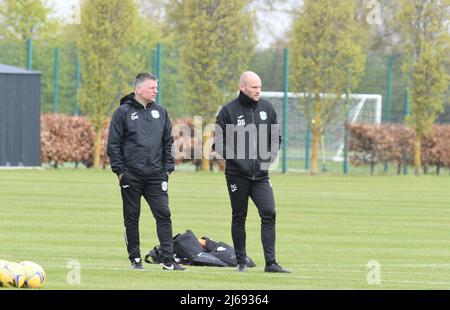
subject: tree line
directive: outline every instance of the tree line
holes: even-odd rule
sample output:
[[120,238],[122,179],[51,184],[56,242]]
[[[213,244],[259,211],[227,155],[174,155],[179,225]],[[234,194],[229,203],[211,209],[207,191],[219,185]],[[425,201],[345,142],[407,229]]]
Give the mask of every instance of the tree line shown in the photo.
[[[81,23],[68,25],[51,18],[51,10],[44,0],[0,0],[0,39],[12,41],[37,40],[57,40],[76,44],[81,62],[82,84],[77,94],[82,114],[89,118],[95,133],[94,166],[100,165],[101,135],[104,122],[116,105],[119,97],[131,90],[130,83],[135,73],[146,69],[147,56],[157,42],[175,46],[180,52],[176,58],[180,69],[167,77],[178,81],[179,88],[172,90],[169,95],[177,93],[186,112],[199,115],[208,123],[213,120],[218,107],[236,94],[239,74],[246,69],[259,70],[250,65],[256,52],[257,29],[254,4],[260,2],[270,8],[278,2],[290,2],[286,0],[158,0],[84,0],[81,6]],[[366,70],[367,55],[371,51],[381,50],[400,51],[404,56],[402,60],[410,112],[405,121],[415,134],[414,155],[415,171],[418,175],[421,162],[421,141],[445,107],[448,91],[450,60],[450,37],[448,29],[450,0],[404,0],[398,1],[332,0],[304,0],[302,5],[292,10],[293,22],[291,30],[274,43],[273,49],[290,48],[291,69],[290,82],[291,90],[311,94],[297,104],[303,111],[312,134],[312,174],[317,174],[320,137],[336,114],[337,101],[341,94],[350,94],[356,90]],[[206,158],[201,167],[207,168]],[[338,96],[323,96],[328,93]],[[274,79],[282,78],[268,75]]]

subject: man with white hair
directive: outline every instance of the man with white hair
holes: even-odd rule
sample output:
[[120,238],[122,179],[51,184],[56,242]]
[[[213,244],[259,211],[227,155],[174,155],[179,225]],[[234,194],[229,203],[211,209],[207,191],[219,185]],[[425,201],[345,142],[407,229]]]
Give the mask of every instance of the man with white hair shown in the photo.
[[238,265],[236,271],[242,272],[247,270],[246,263],[246,234],[245,225],[248,209],[248,197],[252,199],[258,210],[261,220],[261,239],[263,246],[265,262],[265,272],[289,273],[289,271],[281,267],[275,259],[275,229],[276,217],[274,197],[271,183],[268,173],[269,166],[275,159],[278,153],[281,139],[275,111],[271,103],[260,98],[261,92],[261,79],[255,72],[247,71],[240,76],[240,92],[238,97],[224,106],[219,113],[216,120],[215,149],[226,161],[225,173],[232,210],[232,237]]

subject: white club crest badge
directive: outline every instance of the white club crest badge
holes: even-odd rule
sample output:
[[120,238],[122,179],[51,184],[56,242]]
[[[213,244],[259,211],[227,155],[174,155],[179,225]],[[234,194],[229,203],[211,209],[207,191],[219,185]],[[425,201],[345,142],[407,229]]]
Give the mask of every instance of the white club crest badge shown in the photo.
[[266,120],[267,118],[267,113],[265,111],[261,111],[260,114],[260,119],[262,120]]
[[159,111],[156,110],[152,110],[151,113],[153,118],[157,119],[161,116],[160,115]]
[[165,180],[163,183],[162,181],[161,187],[164,192],[166,192],[168,189],[168,184]]

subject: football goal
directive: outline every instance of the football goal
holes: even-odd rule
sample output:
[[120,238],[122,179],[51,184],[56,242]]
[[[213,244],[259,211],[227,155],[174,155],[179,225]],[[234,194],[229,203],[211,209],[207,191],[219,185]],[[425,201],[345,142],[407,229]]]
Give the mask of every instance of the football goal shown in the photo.
[[[380,124],[382,112],[382,96],[378,94],[350,94],[347,109],[345,103],[347,98],[343,94],[338,102],[337,112],[331,123],[326,128],[326,130],[322,137],[319,155],[319,159],[324,163],[327,161],[339,162],[343,161],[345,128],[346,121],[353,123],[365,123]],[[289,164],[289,170],[304,169],[301,164],[295,164],[294,161],[304,161],[310,155],[309,151],[310,145],[311,134],[308,129],[307,122],[303,111],[302,104],[305,104],[308,94],[302,93],[288,93],[288,111],[287,115],[288,129],[287,142],[288,140],[287,159],[293,164]],[[277,111],[278,121],[281,125],[285,121],[283,118],[283,112],[284,92],[262,92],[262,98],[269,100]],[[332,94],[321,94],[321,96],[337,96]]]

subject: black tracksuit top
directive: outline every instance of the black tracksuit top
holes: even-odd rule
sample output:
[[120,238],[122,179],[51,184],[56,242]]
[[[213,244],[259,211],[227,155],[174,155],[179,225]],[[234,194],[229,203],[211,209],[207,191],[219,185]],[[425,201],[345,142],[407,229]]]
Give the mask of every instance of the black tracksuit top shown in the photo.
[[[263,99],[256,102],[247,96],[241,91],[239,96],[224,106],[220,111],[216,119],[216,132],[214,149],[218,151],[221,156],[226,159],[226,164],[225,173],[229,175],[236,175],[245,177],[252,180],[264,179],[268,177],[268,164],[274,161],[278,153],[281,142],[281,138],[276,112],[271,103]],[[230,132],[226,132],[226,124],[233,124],[235,127],[242,126],[246,127],[250,124],[255,124],[257,134],[254,138],[248,137],[244,141],[246,158],[238,159],[237,150],[237,135],[234,131],[234,154],[226,154],[231,151],[227,148],[227,143],[231,143],[229,137]],[[271,154],[270,158],[262,158],[259,149],[261,147],[260,134],[262,124],[266,124],[267,128],[267,137],[266,150]],[[251,159],[248,155],[251,148],[258,150],[257,154],[257,158]],[[223,146],[222,152],[217,147],[220,142]],[[262,162],[267,165],[267,169],[261,169]],[[272,141],[271,136],[278,137],[277,141]],[[217,134],[218,129],[224,134]],[[275,134],[270,134],[272,130]]]
[[166,109],[154,103],[149,103],[145,109],[143,105],[136,101],[134,92],[121,99],[120,106],[113,114],[109,129],[107,152],[113,172],[119,175],[126,170],[136,175],[158,179],[166,178],[167,174],[174,170],[174,161],[171,151],[173,143],[173,138],[171,134],[172,126]]

